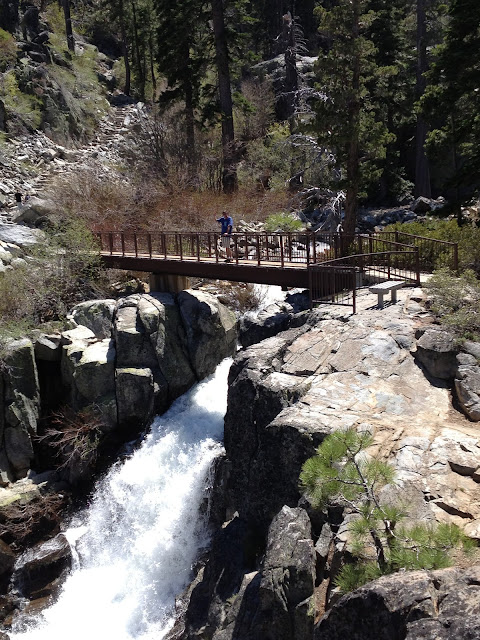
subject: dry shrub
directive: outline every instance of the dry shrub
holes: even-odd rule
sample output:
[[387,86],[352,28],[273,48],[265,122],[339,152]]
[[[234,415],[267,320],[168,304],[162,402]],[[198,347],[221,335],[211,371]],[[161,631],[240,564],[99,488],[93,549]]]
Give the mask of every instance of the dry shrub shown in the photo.
[[251,311],[256,311],[264,301],[266,294],[250,283],[236,283],[218,282],[217,287],[219,294],[219,300],[229,308],[241,314]]
[[84,219],[91,229],[104,230],[195,231],[218,231],[218,225],[215,221],[224,209],[230,212],[236,224],[241,219],[248,221],[263,221],[271,214],[288,208],[288,195],[284,190],[259,192],[255,190],[241,189],[236,194],[228,195],[212,190],[199,191],[191,189],[168,190],[159,186],[157,181],[148,178],[141,182],[126,181],[120,182],[107,181],[95,175],[94,171],[82,170],[75,174],[75,180],[70,176],[59,179],[54,187],[55,199],[72,217]]
[[17,501],[0,509],[0,535],[3,540],[19,551],[38,542],[46,536],[54,533],[58,530],[63,512],[69,501],[64,494],[47,493],[34,498],[30,502]]
[[152,204],[157,202],[162,192],[158,189],[154,180],[136,185],[119,175],[115,179],[111,178],[99,177],[94,169],[81,168],[73,174],[67,174],[57,179],[47,192],[58,204],[60,209],[69,217],[84,220],[90,228],[115,229],[131,229],[138,228],[138,221],[147,219],[151,212]]
[[104,424],[99,411],[92,406],[76,412],[70,407],[66,406],[53,413],[50,420],[50,425],[38,439],[43,442],[52,450],[57,461],[57,468],[67,470],[72,476],[72,472],[81,474],[86,468],[91,468],[97,460],[98,450]]
[[33,326],[39,323],[62,320],[73,305],[81,301],[99,296],[103,292],[102,271],[96,243],[91,235],[80,221],[72,221],[49,232],[43,243],[33,246],[28,257],[29,263],[8,270],[0,277],[0,321],[3,331],[7,325],[18,322]]

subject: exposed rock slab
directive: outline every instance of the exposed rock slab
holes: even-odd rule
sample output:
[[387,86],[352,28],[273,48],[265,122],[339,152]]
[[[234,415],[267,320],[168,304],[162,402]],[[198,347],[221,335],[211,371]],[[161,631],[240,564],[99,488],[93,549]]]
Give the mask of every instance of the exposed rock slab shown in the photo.
[[420,571],[401,573],[381,578],[343,597],[319,623],[315,630],[315,640],[343,640],[348,637],[357,640],[430,640],[464,639],[475,640],[480,639],[480,566],[469,569],[446,569],[432,572]]

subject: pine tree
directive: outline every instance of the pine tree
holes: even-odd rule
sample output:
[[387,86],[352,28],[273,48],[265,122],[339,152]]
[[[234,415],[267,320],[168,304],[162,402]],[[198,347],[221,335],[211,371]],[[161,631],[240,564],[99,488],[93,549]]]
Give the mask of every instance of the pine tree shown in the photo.
[[229,53],[225,23],[223,0],[211,0],[212,18],[215,42],[216,61],[222,133],[223,171],[222,179],[223,191],[227,193],[232,193],[238,188],[235,153],[235,143],[233,113],[233,106],[231,86]]
[[177,0],[176,4],[168,0],[154,0],[158,24],[157,33],[157,63],[159,71],[167,79],[168,87],[160,97],[161,103],[166,104],[175,100],[182,100],[185,105],[185,127],[187,144],[191,151],[192,161],[195,155],[195,110],[198,106],[200,86],[202,78],[209,56],[208,52],[210,47],[205,26],[208,16],[203,2],[196,0]]
[[[449,184],[455,188],[458,203],[480,194],[480,36],[480,4],[475,0],[451,0],[448,10],[448,22],[444,42],[436,50],[437,59],[428,77],[429,83],[421,103],[422,108],[433,126],[427,140],[431,150],[450,158],[450,164],[452,176]],[[458,206],[459,218],[462,217]]]
[[316,103],[316,130],[320,143],[333,152],[336,164],[341,174],[340,187],[346,189],[344,231],[351,235],[355,229],[359,194],[362,186],[362,174],[366,171],[368,161],[384,155],[385,145],[390,139],[384,123],[376,115],[369,85],[376,73],[375,48],[368,36],[368,30],[374,18],[374,13],[369,11],[368,0],[339,0],[338,4],[330,9],[317,8],[320,24],[320,29],[325,45],[325,52],[320,54],[316,73],[318,90],[324,93],[324,98]]
[[408,515],[405,509],[395,503],[382,501],[380,491],[385,485],[394,483],[394,471],[391,465],[367,454],[366,449],[374,443],[370,433],[349,429],[335,432],[326,438],[318,448],[316,455],[304,463],[300,477],[301,486],[312,505],[317,508],[324,508],[332,498],[343,505],[354,517],[349,526],[353,544],[350,549],[357,562],[344,565],[335,581],[342,591],[348,591],[380,575],[387,574],[400,569],[441,568],[449,565],[448,550],[461,546],[468,550],[473,544],[455,525],[445,524],[430,526],[422,524],[407,527],[402,525],[402,520]]

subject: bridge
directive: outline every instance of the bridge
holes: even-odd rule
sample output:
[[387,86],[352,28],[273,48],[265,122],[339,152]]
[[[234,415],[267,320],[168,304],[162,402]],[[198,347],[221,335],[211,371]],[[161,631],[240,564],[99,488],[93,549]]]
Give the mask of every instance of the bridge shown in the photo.
[[188,287],[188,278],[193,277],[305,288],[310,290],[312,304],[320,301],[355,306],[355,291],[361,286],[390,279],[401,280],[408,284],[420,284],[420,272],[431,272],[438,260],[454,269],[458,270],[458,249],[455,243],[440,241],[396,231],[351,235],[319,232],[271,233],[233,233],[231,239],[232,261],[228,262],[220,241],[220,234],[208,232],[187,232],[96,231],[102,259],[106,267],[149,273],[151,290],[175,291]]

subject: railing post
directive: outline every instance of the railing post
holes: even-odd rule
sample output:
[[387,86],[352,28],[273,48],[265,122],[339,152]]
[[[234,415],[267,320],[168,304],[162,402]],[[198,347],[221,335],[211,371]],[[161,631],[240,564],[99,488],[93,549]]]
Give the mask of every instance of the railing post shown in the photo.
[[138,233],[134,232],[134,246],[135,256],[138,257],[138,249],[137,234]]
[[453,269],[457,274],[458,275],[459,264],[458,263],[458,243],[455,243],[453,249]]
[[265,232],[265,236],[266,252],[266,260],[268,263],[269,259],[269,251],[268,234],[269,233]]
[[183,261],[183,256],[182,235],[181,233],[177,235],[179,242],[179,251],[180,261]]
[[166,234],[163,232],[161,232],[161,241],[163,246],[163,250],[165,259],[167,258],[167,247]]
[[313,288],[313,271],[311,267],[307,265],[308,279],[309,286],[310,302],[310,309],[313,309],[313,297],[314,293]]
[[211,236],[209,231],[207,238],[208,238],[208,257],[211,258],[212,256],[212,251]]
[[219,253],[218,238],[216,232],[214,235],[215,253],[215,260],[218,265],[219,259]]
[[306,262],[308,266],[310,263],[310,235],[307,231],[306,251]]
[[387,258],[388,266],[387,271],[388,279],[392,278],[391,277],[391,258],[391,254],[389,251],[387,254]]
[[312,232],[312,236],[313,238],[312,242],[313,250],[313,263],[315,263],[317,262],[316,257],[316,233],[314,232]]
[[353,310],[353,314],[356,314],[356,295],[357,273],[354,268],[351,273],[352,277],[352,284],[353,298],[352,302]]
[[232,236],[233,238],[235,255],[236,261],[237,266],[239,261],[238,252],[238,241],[237,236],[233,234]]
[[125,256],[125,241],[124,232],[121,232],[121,244],[122,256]]
[[[113,253],[113,233],[110,232],[108,235],[109,239],[109,245],[110,255],[114,254]],[[123,231],[122,233],[122,238],[123,236]]]
[[260,244],[261,234],[257,234],[256,239],[257,237],[257,261],[259,267],[261,263],[261,259]]
[[280,234],[280,247],[281,265],[282,269],[284,266],[284,246],[283,241],[284,243],[283,234]]
[[420,255],[418,246],[414,245],[415,249],[415,254],[416,278],[417,284],[419,287],[421,283],[420,276]]
[[151,235],[149,232],[147,235],[147,242],[149,254],[150,258],[152,258],[152,242]]
[[196,245],[197,257],[197,261],[200,261],[200,248],[199,235],[197,232],[196,237]]

